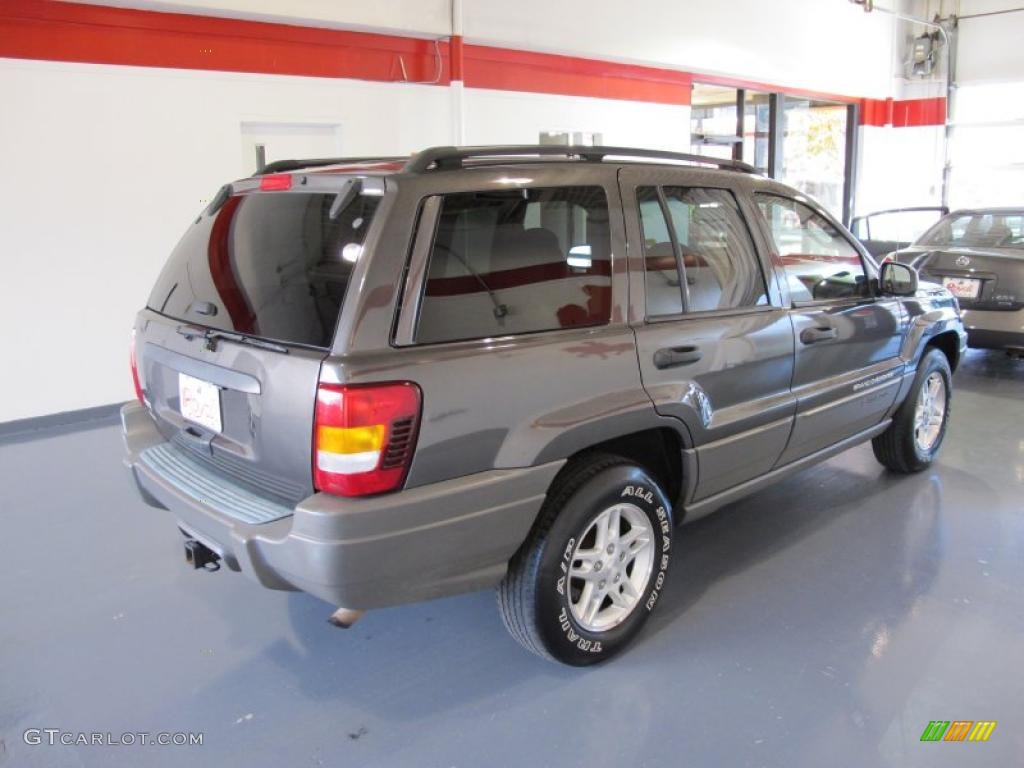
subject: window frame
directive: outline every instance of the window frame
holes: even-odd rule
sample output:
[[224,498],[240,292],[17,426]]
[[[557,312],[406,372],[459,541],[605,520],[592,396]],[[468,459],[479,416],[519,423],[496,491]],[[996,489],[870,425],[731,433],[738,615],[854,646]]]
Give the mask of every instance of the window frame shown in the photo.
[[[770,285],[754,234],[737,190],[729,186],[718,184],[673,182],[637,183],[633,188],[633,202],[641,237],[640,249],[644,290],[643,314],[644,322],[652,324],[691,318],[711,318],[750,314],[774,310]],[[764,291],[765,303],[751,306],[734,307],[691,311],[689,289],[684,261],[675,226],[665,193],[666,188],[713,190],[728,193],[734,204],[734,208],[746,234],[751,253]],[[660,210],[665,221],[679,274],[682,312],[652,315],[648,311],[647,273],[646,264],[646,243],[643,238],[643,217],[640,207],[639,190],[653,188],[656,192]]]
[[[601,332],[624,323],[617,320],[617,309],[623,302],[615,297],[618,291],[615,263],[624,256],[616,256],[617,224],[621,209],[621,199],[616,188],[603,179],[580,178],[569,184],[562,179],[546,179],[546,174],[536,173],[531,183],[509,187],[503,183],[499,186],[478,181],[469,185],[458,185],[417,195],[415,223],[412,227],[408,255],[396,304],[397,314],[391,345],[400,348],[411,347],[415,348],[457,345],[484,345],[496,342],[513,342],[551,335],[577,336],[581,334]],[[442,217],[444,198],[451,195],[509,189],[565,189],[588,187],[600,189],[609,215],[608,230],[610,261],[609,287],[611,294],[608,319],[603,323],[542,329],[530,331],[513,331],[494,335],[432,341],[417,340],[429,274],[430,259]]]
[[[772,260],[780,274],[782,284],[785,288],[785,295],[793,309],[800,309],[841,304],[857,304],[873,302],[878,298],[877,281],[878,267],[852,237],[847,235],[845,229],[837,220],[808,198],[801,199],[789,193],[775,189],[767,190],[762,189],[752,191],[751,201],[763,227],[766,242],[771,250]],[[770,222],[761,210],[760,198],[776,198],[803,206],[832,226],[842,241],[846,243],[859,259],[866,279],[867,293],[862,296],[836,297],[825,299],[814,299],[807,301],[797,301],[793,299],[788,286],[789,274],[781,260],[782,257]]]

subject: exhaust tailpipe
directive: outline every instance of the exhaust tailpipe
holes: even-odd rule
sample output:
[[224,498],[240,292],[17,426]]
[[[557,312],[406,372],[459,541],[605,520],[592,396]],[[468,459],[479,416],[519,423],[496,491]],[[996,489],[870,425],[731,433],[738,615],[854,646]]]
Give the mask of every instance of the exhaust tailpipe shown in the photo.
[[348,609],[340,607],[329,617],[328,622],[337,627],[344,629],[352,627],[362,616],[364,612],[359,610]]

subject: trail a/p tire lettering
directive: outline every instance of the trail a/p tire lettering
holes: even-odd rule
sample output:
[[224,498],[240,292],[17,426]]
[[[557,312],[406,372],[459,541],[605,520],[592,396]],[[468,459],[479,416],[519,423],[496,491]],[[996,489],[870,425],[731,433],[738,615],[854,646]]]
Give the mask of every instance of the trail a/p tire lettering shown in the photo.
[[623,490],[621,494],[622,497],[627,497],[638,498],[650,504],[654,504],[654,496],[653,491],[639,486],[627,485]]
[[559,622],[568,641],[581,651],[595,654],[603,652],[601,641],[588,639],[583,637],[573,629],[573,625],[569,618],[567,610],[564,606],[559,615]]

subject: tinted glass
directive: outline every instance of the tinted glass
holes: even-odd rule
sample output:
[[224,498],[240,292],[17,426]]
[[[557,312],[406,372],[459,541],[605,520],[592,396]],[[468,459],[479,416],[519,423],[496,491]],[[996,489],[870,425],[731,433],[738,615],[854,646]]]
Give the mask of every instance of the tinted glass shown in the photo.
[[283,193],[256,193],[233,196],[216,212],[195,222],[174,250],[149,299],[148,306],[155,311],[187,322],[288,343],[329,347],[353,269],[362,254],[362,245],[379,198],[358,195],[331,215],[334,202],[345,202],[337,194]]
[[861,240],[868,239],[876,241],[910,243],[933,225],[942,214],[940,210],[925,210],[921,211],[903,211],[883,212],[871,215],[857,222],[860,227],[854,232]]
[[777,250],[784,265],[792,301],[799,302],[868,296],[869,287],[862,261],[857,251],[841,232],[825,218],[805,204],[789,198],[767,194],[756,194],[758,205],[768,224]]
[[683,298],[679,273],[668,226],[659,203],[656,187],[645,187],[637,190],[644,247],[646,302],[647,316],[653,317],[677,314],[683,312]]
[[423,343],[483,338],[556,329],[606,324],[610,318],[611,294],[610,246],[606,195],[601,187],[568,187],[485,191],[445,195],[429,260],[416,337],[416,341]]
[[917,244],[928,246],[972,247],[1000,247],[1024,249],[1024,212],[1002,213],[989,213],[980,212],[967,215],[954,215],[944,218],[923,236]]
[[664,192],[669,215],[680,251],[685,277],[682,294],[679,289],[681,282],[671,241],[653,187],[638,190],[644,236],[648,316],[679,313],[681,297],[685,294],[687,312],[698,312],[751,307],[767,303],[765,283],[750,236],[733,195],[727,190],[715,189],[668,187]]

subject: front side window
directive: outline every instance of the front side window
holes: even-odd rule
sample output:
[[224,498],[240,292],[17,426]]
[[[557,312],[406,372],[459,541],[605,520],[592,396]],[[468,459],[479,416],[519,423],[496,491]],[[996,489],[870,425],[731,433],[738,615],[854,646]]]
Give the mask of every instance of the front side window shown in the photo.
[[699,312],[750,307],[767,304],[766,286],[753,244],[735,199],[729,191],[720,189],[671,187],[663,188],[664,210],[655,187],[641,187],[637,191],[644,241],[647,306],[647,315],[653,317],[688,312]]
[[454,341],[608,324],[611,310],[611,253],[607,197],[602,187],[560,187],[479,191],[444,195],[429,259],[415,338],[418,343]]
[[806,302],[869,296],[869,284],[861,257],[854,247],[831,222],[805,204],[793,199],[773,194],[757,193],[756,197],[759,208],[766,221],[783,264],[792,301]]

